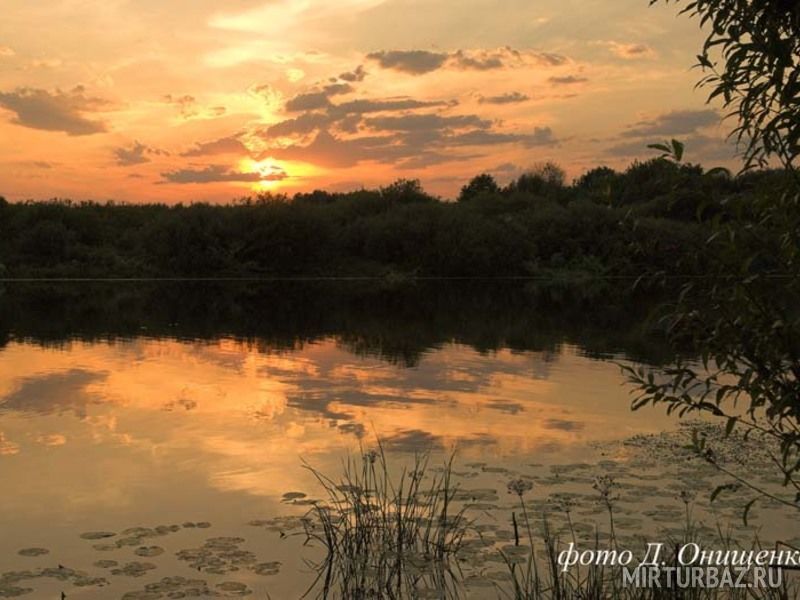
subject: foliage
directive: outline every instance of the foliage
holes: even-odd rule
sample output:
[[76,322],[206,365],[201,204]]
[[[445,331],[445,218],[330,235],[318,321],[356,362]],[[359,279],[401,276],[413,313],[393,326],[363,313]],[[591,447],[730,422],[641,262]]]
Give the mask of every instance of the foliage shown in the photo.
[[[794,0],[692,0],[685,5],[681,12],[700,19],[701,26],[707,26],[709,32],[698,57],[698,65],[708,73],[698,85],[712,87],[709,99],[720,98],[738,122],[732,134],[744,146],[743,153],[748,167],[757,164],[764,165],[771,156],[778,156],[785,166],[791,166],[800,153],[800,16],[800,4]],[[652,5],[660,0],[651,0]],[[718,56],[722,63],[715,61]]]
[[459,202],[470,200],[480,194],[495,194],[499,192],[500,188],[493,176],[485,173],[477,176],[470,180],[468,184],[462,187],[458,200]]
[[[704,175],[713,189],[725,191],[717,204],[722,208],[710,220],[710,231],[702,254],[682,256],[682,264],[704,276],[682,286],[678,297],[663,318],[674,343],[694,347],[701,357],[700,363],[684,358],[665,370],[626,369],[636,387],[633,409],[659,404],[678,414],[707,413],[726,420],[728,433],[739,426],[749,435],[776,439],[781,449],[772,458],[784,479],[796,492],[794,508],[800,508],[800,299],[800,178],[792,165],[800,151],[800,3],[780,0],[698,0],[688,3],[683,10],[711,27],[698,60],[701,67],[712,72],[698,84],[713,86],[709,100],[720,97],[739,122],[732,134],[745,144],[746,169],[777,156],[786,168],[783,172],[738,177],[739,189],[724,186],[732,178],[719,168]],[[675,140],[650,146],[662,152],[661,161],[677,172],[682,171],[683,145]],[[717,466],[713,450],[699,437],[694,444],[698,454]],[[753,484],[740,479],[755,494],[744,513],[760,498],[775,499]],[[710,53],[719,50],[723,63],[720,68],[711,60]],[[707,218],[700,205],[697,214]],[[705,201],[713,200],[707,191]]]
[[463,189],[461,202],[442,201],[427,194],[417,180],[402,180],[380,189],[338,193],[319,190],[290,197],[266,194],[221,205],[133,205],[59,201],[0,204],[0,260],[8,277],[308,277],[401,275],[405,277],[525,277],[563,274],[637,276],[652,264],[678,275],[678,258],[697,253],[711,230],[713,217],[725,213],[724,198],[750,196],[781,184],[773,174],[753,172],[741,177],[710,176],[699,167],[660,159],[635,163],[620,174],[606,168],[592,170],[571,185],[565,185],[561,169],[547,164],[501,188],[489,175],[478,175]]

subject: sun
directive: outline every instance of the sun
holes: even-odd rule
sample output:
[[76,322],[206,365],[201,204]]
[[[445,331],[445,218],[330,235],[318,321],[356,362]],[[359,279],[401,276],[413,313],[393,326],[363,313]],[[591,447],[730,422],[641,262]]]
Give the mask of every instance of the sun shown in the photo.
[[239,170],[244,173],[257,173],[262,178],[251,186],[254,191],[266,191],[273,190],[280,187],[282,182],[289,178],[286,166],[270,158],[257,161],[251,158],[243,158],[239,164]]
[[253,191],[272,191],[286,187],[292,184],[296,185],[300,182],[317,179],[325,174],[325,170],[307,162],[277,160],[271,157],[258,160],[248,157],[239,161],[238,166],[240,173],[258,173],[261,179],[251,185]]

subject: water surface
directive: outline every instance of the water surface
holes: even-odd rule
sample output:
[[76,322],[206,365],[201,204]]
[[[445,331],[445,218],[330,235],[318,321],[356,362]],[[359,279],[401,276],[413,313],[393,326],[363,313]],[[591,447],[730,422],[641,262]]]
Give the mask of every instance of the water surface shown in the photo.
[[[427,449],[441,456],[455,448],[463,487],[497,490],[493,504],[483,511],[504,528],[513,503],[504,490],[508,479],[523,474],[539,482],[533,493],[541,500],[560,485],[589,494],[591,477],[609,471],[619,479],[655,472],[630,501],[638,507],[652,507],[655,500],[680,508],[677,485],[702,479],[692,493],[705,493],[713,475],[701,470],[667,473],[656,444],[639,453],[621,440],[675,431],[678,422],[659,411],[633,412],[617,362],[658,362],[666,356],[661,339],[649,329],[642,301],[562,291],[446,289],[350,291],[271,286],[264,290],[201,286],[191,291],[160,287],[122,290],[103,286],[78,290],[62,287],[5,290],[5,340],[0,351],[0,467],[5,492],[0,497],[0,572],[62,565],[108,579],[111,587],[73,587],[73,579],[39,578],[27,583],[36,598],[68,588],[70,598],[114,598],[170,575],[244,583],[258,595],[268,591],[273,598],[298,598],[313,577],[302,560],[316,551],[280,534],[280,527],[252,527],[249,522],[302,513],[309,507],[284,499],[286,492],[320,493],[303,460],[328,473],[338,474],[343,457],[374,446],[377,437],[396,460]],[[238,547],[253,552],[261,563],[279,561],[281,568],[259,575],[244,567],[228,573],[200,573],[175,554],[222,536],[243,537]],[[100,560],[148,562],[157,567],[133,576],[95,565]],[[115,549],[96,549],[122,538],[129,527],[159,527],[159,532]],[[121,534],[109,539],[83,540],[79,534],[96,531]],[[153,546],[165,551],[149,558],[134,551]],[[25,548],[47,548],[42,556],[20,556]],[[759,528],[777,524],[776,518],[764,516]],[[733,510],[713,518],[736,520]],[[586,518],[603,519],[594,506]],[[576,475],[559,482],[560,471]]]

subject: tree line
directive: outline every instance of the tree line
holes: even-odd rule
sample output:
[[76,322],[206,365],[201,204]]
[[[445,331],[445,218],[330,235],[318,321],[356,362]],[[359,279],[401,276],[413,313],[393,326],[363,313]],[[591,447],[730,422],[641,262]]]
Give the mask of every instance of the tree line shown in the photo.
[[[463,187],[455,203],[429,195],[417,180],[400,180],[386,187],[345,192],[316,191],[288,196],[265,193],[220,205],[197,203],[185,205],[100,203],[59,200],[12,203],[0,198],[0,276],[7,278],[42,277],[217,277],[382,276],[420,277],[635,276],[646,270],[686,275],[684,257],[701,254],[711,224],[745,209],[753,198],[781,185],[785,172],[764,170],[733,176],[721,169],[706,171],[700,166],[658,158],[634,163],[620,172],[604,167],[594,168],[568,185],[559,166],[546,162],[501,187],[491,175],[479,174]],[[693,272],[702,273],[703,265],[693,261]]]

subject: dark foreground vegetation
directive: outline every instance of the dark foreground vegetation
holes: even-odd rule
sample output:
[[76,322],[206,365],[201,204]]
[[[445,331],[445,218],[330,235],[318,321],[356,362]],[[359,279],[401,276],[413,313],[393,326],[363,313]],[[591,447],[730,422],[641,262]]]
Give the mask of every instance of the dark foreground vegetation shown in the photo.
[[385,188],[344,193],[313,192],[289,198],[265,194],[224,205],[197,204],[172,206],[59,201],[10,203],[0,199],[0,277],[191,277],[404,276],[429,277],[544,276],[567,272],[592,275],[637,276],[646,270],[703,273],[704,264],[680,265],[682,258],[699,254],[714,222],[725,220],[782,184],[788,175],[779,171],[761,171],[735,177],[720,169],[705,172],[702,167],[660,158],[633,164],[622,173],[600,166],[566,186],[562,170],[551,164],[542,165],[501,189],[490,175],[479,175],[464,187],[456,203],[429,196],[416,181],[401,180]]

